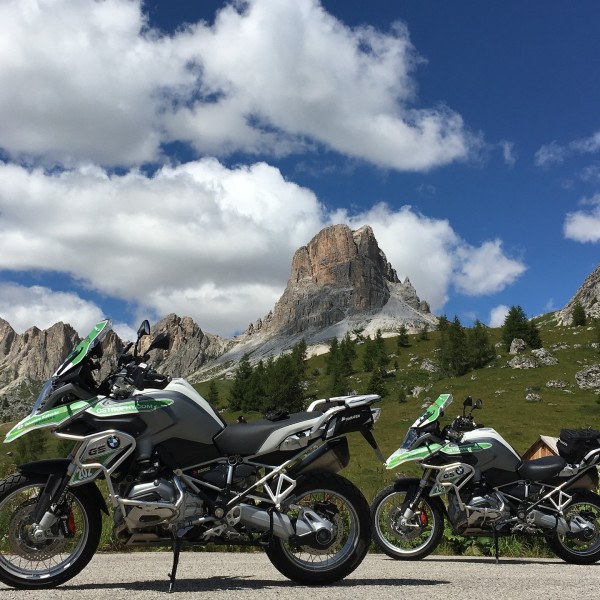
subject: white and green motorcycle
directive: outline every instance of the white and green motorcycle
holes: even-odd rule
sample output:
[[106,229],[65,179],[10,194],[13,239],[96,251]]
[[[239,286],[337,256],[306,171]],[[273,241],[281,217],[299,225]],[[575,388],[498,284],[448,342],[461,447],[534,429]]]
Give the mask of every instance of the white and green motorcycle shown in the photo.
[[[106,490],[112,509],[114,537],[126,546],[173,546],[174,554],[169,587],[173,589],[181,545],[203,546],[208,543],[258,546],[264,549],[274,566],[287,577],[303,584],[329,584],[346,576],[358,566],[366,554],[371,540],[369,505],[357,487],[336,473],[350,461],[346,434],[358,430],[378,452],[371,428],[379,412],[369,406],[380,398],[375,395],[353,396],[314,401],[305,412],[289,414],[282,411],[268,418],[243,424],[226,424],[217,412],[185,379],[163,376],[150,368],[148,356],[138,352],[142,337],[150,334],[149,322],[142,323],[136,344],[124,349],[112,374],[98,383],[95,374],[102,351],[101,341],[111,326],[103,320],[72,352],[43,387],[30,414],[8,432],[5,443],[42,428],[49,428],[53,435],[74,444],[69,456],[20,465],[17,472],[0,482],[0,582],[22,589],[48,588],[66,582],[82,570],[97,551],[102,529],[102,512],[109,513],[101,488]],[[168,348],[168,337],[158,334],[149,348]]]
[[387,459],[386,466],[390,470],[414,460],[423,472],[421,478],[401,478],[378,493],[371,506],[373,537],[378,547],[390,557],[401,560],[419,560],[430,554],[441,541],[446,517],[455,534],[466,537],[480,536],[493,538],[498,560],[498,537],[516,534],[543,535],[555,554],[567,562],[579,564],[590,564],[600,560],[600,496],[596,493],[598,486],[597,464],[600,459],[600,433],[592,430],[562,430],[558,445],[561,456],[549,456],[531,460],[522,460],[513,448],[493,429],[476,425],[472,415],[473,409],[481,408],[481,401],[465,400],[463,413],[442,430],[439,421],[453,397],[444,393],[420,415],[409,429],[400,448]]

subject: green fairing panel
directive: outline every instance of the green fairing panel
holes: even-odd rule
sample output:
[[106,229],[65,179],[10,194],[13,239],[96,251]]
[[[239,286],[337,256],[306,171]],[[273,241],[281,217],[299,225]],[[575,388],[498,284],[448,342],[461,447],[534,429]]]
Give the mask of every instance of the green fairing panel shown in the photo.
[[449,394],[441,394],[416,420],[413,424],[412,427],[420,428],[429,423],[431,423],[439,419],[443,411],[452,401],[452,396]]
[[434,443],[425,447],[421,447],[408,451],[398,451],[389,457],[385,464],[387,469],[392,469],[406,462],[424,459],[438,450],[443,447],[439,444]]
[[40,414],[31,415],[21,421],[10,430],[7,434],[4,443],[9,443],[23,435],[35,429],[39,429],[49,427],[55,427],[89,406],[90,401],[79,401],[66,405],[56,407]]
[[448,455],[459,455],[480,452],[488,449],[492,447],[491,443],[484,442],[480,443],[474,442],[473,443],[461,444],[448,444],[441,449],[441,452]]
[[98,417],[111,417],[121,415],[149,412],[161,409],[174,403],[173,399],[142,399],[136,400],[132,400],[117,402],[109,400],[98,403],[88,409],[87,412]]

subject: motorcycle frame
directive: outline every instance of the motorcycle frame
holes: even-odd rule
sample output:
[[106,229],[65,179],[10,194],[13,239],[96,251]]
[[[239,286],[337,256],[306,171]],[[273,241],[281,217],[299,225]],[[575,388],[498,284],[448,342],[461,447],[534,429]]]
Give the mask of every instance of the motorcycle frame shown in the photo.
[[[500,495],[503,502],[507,498],[518,503],[526,502],[524,516],[539,507],[562,516],[564,515],[564,510],[572,500],[573,496],[564,491],[591,469],[600,461],[600,448],[590,451],[582,460],[583,468],[579,467],[571,477],[557,486],[544,482],[521,480],[493,488]],[[463,501],[460,491],[475,476],[475,470],[472,466],[465,463],[456,462],[443,465],[430,465],[423,460],[416,462],[418,466],[424,470],[419,486],[419,490],[410,504],[408,508],[413,511],[427,485],[431,480],[434,471],[439,471],[428,495],[432,497],[443,495],[454,491],[461,510],[466,510],[467,505]],[[531,485],[540,485],[543,492],[550,487],[550,491],[534,502],[529,503],[529,489]],[[525,497],[522,499],[502,491],[503,487],[511,486],[523,484],[525,488]],[[457,475],[455,471],[457,467],[463,467],[467,473],[464,477],[460,475],[459,486],[455,482]],[[450,471],[446,479],[442,480],[445,471]],[[431,454],[429,458],[440,452],[437,450]],[[519,520],[517,516],[509,521]],[[436,490],[437,485],[442,489]],[[558,494],[558,498],[553,497]]]

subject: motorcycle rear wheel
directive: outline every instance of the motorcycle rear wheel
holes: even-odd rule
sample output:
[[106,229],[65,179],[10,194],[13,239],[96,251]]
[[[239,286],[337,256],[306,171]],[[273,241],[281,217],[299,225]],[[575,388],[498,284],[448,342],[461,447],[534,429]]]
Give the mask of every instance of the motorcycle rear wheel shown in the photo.
[[413,522],[406,525],[401,525],[400,521],[403,503],[407,500],[407,496],[414,487],[407,483],[400,481],[395,484],[385,488],[378,493],[371,506],[371,516],[373,532],[373,540],[380,550],[392,558],[399,560],[419,560],[430,554],[439,544],[443,535],[444,523],[443,513],[439,509],[436,503],[430,502],[428,498],[422,497],[413,518]]
[[[334,527],[333,539],[329,547],[320,549],[307,545],[300,546],[275,537],[265,551],[273,565],[287,578],[304,585],[326,585],[341,580],[357,568],[367,553],[370,542],[369,506],[362,493],[348,480],[338,475],[326,472],[316,472],[308,475],[295,489],[292,498],[286,500],[286,513],[292,520],[297,516],[299,507],[310,508],[333,523]],[[326,507],[327,512],[322,511]]]
[[565,517],[568,522],[575,517],[580,517],[594,526],[586,535],[576,537],[569,533],[563,534],[555,533],[547,540],[550,547],[556,555],[566,562],[574,564],[592,564],[600,560],[600,495],[586,490],[582,490],[575,493],[571,502],[564,511]]
[[50,528],[55,536],[42,541],[35,541],[28,535],[38,497],[45,487],[47,478],[33,475],[14,474],[0,482],[0,581],[16,589],[39,589],[55,587],[73,578],[88,564],[97,549],[102,529],[102,520],[99,508],[90,505],[76,489],[68,491],[64,505],[66,534],[58,522]]

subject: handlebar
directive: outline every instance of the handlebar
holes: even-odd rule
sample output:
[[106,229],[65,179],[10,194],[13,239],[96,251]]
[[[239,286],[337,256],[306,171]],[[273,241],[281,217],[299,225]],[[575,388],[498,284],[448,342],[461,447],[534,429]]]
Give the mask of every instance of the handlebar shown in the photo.
[[[159,373],[151,369],[150,365],[143,361],[142,357],[137,356],[132,358],[127,364],[122,364],[117,372],[111,374],[107,379],[110,389],[110,394],[116,397],[121,398],[129,397],[133,391],[131,387],[141,390],[148,388],[163,389],[170,383],[171,377]],[[123,382],[126,386],[122,386]]]

